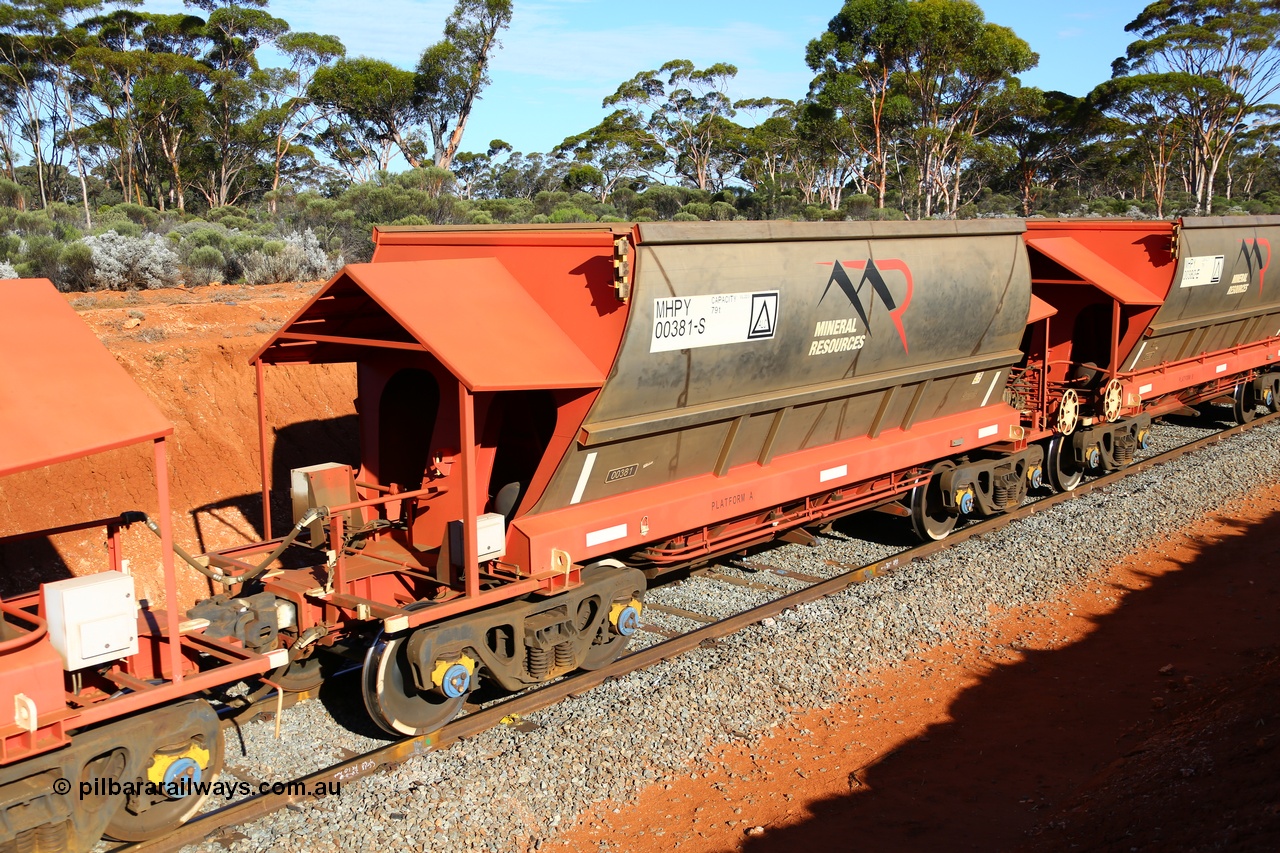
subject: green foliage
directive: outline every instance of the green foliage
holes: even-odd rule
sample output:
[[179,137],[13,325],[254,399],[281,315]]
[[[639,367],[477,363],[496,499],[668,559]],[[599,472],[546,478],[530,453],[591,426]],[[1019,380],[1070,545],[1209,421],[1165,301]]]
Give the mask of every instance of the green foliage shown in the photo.
[[88,290],[92,287],[95,271],[91,249],[81,241],[64,245],[59,255],[59,272],[56,280],[60,290],[77,292]]
[[596,221],[597,217],[591,213],[573,205],[564,205],[554,209],[548,218],[551,223],[559,223],[590,222]]
[[62,250],[62,243],[55,237],[45,234],[33,234],[24,240],[16,268],[20,276],[26,278],[45,278],[54,280],[59,278],[59,260]]
[[0,177],[0,205],[12,208],[21,208],[26,206],[29,202],[27,190],[17,183],[7,178]]

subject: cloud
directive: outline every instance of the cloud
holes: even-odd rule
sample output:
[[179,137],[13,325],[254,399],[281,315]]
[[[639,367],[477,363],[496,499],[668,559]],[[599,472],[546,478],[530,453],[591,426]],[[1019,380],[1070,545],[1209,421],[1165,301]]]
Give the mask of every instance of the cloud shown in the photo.
[[1084,35],[1086,31],[1080,28],[1069,28],[1064,30],[1060,30],[1057,34],[1059,38],[1075,38]]

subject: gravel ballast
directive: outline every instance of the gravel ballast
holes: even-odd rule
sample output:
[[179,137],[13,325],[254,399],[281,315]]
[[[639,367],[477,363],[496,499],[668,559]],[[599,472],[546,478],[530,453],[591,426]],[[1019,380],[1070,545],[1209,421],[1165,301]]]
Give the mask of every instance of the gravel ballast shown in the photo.
[[[970,636],[989,622],[988,604],[1004,609],[1050,600],[1137,549],[1159,541],[1237,497],[1280,483],[1280,424],[1271,424],[1150,470],[832,596],[800,607],[667,662],[607,683],[527,718],[535,727],[500,726],[454,746],[344,786],[340,796],[296,805],[235,830],[241,838],[221,841],[232,850],[535,850],[598,799],[626,801],[654,781],[702,773],[705,756],[721,743],[764,738],[795,711],[846,702],[861,673],[901,661],[940,644]],[[308,702],[283,713],[280,741],[274,739],[275,722],[253,722],[228,733],[226,763],[234,775],[259,781],[286,781],[386,742],[364,715],[356,678],[328,684],[320,702]],[[861,564],[890,556],[910,544],[905,521],[868,513],[841,523],[814,548],[786,544],[760,552],[750,560],[811,575],[830,576],[841,571],[824,561]],[[720,617],[743,610],[774,597],[767,591],[696,577],[649,591],[647,600]],[[1160,424],[1151,454],[1181,444],[1222,427],[1204,420]],[[778,576],[721,567],[722,572],[786,589],[796,585]],[[645,621],[675,631],[693,624],[668,614],[645,613]],[[663,639],[645,633],[640,646]]]

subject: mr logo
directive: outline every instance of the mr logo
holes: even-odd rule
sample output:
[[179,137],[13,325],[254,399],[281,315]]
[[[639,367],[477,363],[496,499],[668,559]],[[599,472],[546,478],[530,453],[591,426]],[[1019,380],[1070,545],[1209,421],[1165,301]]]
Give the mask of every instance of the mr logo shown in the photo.
[[1251,277],[1256,270],[1259,294],[1263,292],[1264,277],[1271,259],[1271,251],[1268,239],[1256,238],[1252,240],[1241,240],[1239,257],[1243,262]]
[[[865,285],[869,284],[872,293],[886,306],[906,354],[909,349],[902,318],[910,303],[913,289],[913,280],[910,270],[904,261],[897,259],[883,259],[879,262],[869,259],[865,261],[851,260],[819,263],[824,266],[829,265],[833,268],[818,304],[822,304],[834,284],[842,291],[870,334],[872,328],[866,307],[861,297]],[[896,302],[882,273],[890,271],[901,273],[905,280],[905,290],[900,305]],[[858,270],[862,274],[855,286],[846,269]]]

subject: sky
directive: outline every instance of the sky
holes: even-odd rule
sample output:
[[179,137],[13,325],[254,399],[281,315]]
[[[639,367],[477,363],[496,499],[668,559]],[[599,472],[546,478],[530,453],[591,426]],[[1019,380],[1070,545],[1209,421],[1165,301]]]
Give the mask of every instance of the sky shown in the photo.
[[[520,152],[547,152],[569,136],[594,126],[608,114],[600,102],[638,72],[657,68],[670,59],[688,59],[698,67],[726,61],[740,70],[728,93],[734,98],[802,98],[813,75],[804,63],[805,45],[824,31],[842,0],[662,0],[514,0],[513,20],[491,62],[491,84],[484,90],[466,127],[462,150],[485,150],[492,139],[503,139]],[[1039,66],[1021,76],[1024,84],[1081,96],[1108,77],[1113,61],[1134,38],[1123,30],[1148,0],[977,0],[989,21],[1010,27],[1040,55]],[[272,0],[267,10],[290,23],[292,29],[338,35],[350,56],[369,55],[411,70],[425,47],[439,40],[454,0],[368,0],[358,3],[323,0]],[[182,10],[181,0],[146,0],[145,10],[162,12]]]

